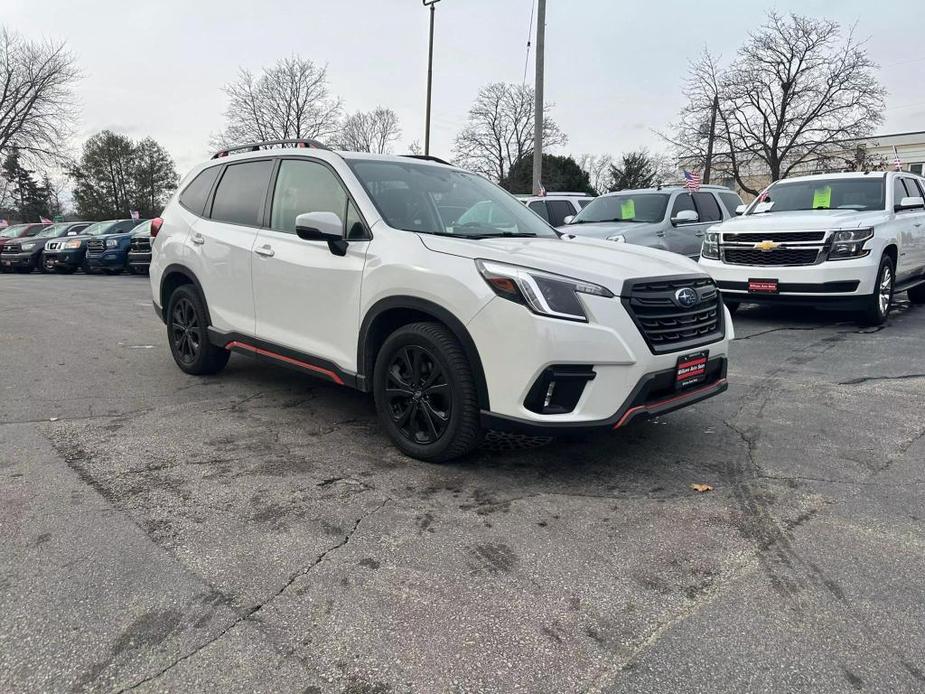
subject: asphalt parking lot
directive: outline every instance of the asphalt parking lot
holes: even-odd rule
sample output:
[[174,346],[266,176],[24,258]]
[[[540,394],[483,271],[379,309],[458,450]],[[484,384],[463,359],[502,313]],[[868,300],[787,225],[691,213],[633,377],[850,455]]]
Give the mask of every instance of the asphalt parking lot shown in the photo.
[[[862,330],[839,314],[745,308],[737,315],[728,394],[612,435],[507,451],[499,441],[465,462],[437,467],[405,458],[389,445],[366,396],[235,355],[221,377],[191,378],[174,367],[144,279],[139,277],[0,275],[0,691],[522,692],[641,691],[814,692],[925,691],[925,310],[900,301],[886,327]],[[693,483],[711,484],[713,491],[696,493]]]

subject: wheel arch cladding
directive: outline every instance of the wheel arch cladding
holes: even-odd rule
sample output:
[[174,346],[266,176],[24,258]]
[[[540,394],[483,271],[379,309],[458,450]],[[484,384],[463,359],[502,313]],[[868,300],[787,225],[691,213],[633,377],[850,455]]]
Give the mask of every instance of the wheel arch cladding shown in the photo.
[[883,254],[892,258],[894,268],[896,267],[898,260],[898,247],[894,244],[890,243],[883,249]]
[[183,265],[173,264],[164,269],[162,276],[160,290],[161,307],[165,323],[167,319],[167,302],[174,291],[179,287],[185,285],[193,285],[199,294],[206,313],[207,324],[211,326],[211,319],[207,302],[201,285],[195,274]]
[[358,384],[361,390],[372,390],[372,376],[377,355],[388,336],[401,326],[422,321],[436,322],[445,326],[460,343],[472,369],[480,409],[487,411],[490,409],[489,396],[483,368],[478,350],[468,331],[461,321],[448,310],[432,302],[415,297],[402,297],[384,298],[372,306],[364,318],[359,332],[357,365],[358,371]]

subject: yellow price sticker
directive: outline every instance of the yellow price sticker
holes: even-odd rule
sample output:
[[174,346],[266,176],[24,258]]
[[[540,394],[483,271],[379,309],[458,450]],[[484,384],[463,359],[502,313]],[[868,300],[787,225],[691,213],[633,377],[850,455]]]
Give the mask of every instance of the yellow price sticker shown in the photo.
[[635,204],[633,198],[621,203],[621,220],[634,219],[635,217]]
[[831,205],[831,186],[823,186],[814,190],[814,195],[812,205],[812,209],[816,209],[820,208],[829,209]]

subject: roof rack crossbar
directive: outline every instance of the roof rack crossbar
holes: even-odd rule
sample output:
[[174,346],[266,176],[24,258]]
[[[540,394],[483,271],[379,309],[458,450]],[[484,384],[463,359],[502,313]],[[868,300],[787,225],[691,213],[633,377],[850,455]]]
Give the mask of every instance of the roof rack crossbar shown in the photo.
[[217,151],[210,159],[215,159],[227,156],[234,152],[249,151],[258,151],[264,148],[270,148],[274,146],[289,145],[306,148],[321,149],[330,151],[330,149],[318,140],[307,138],[296,138],[294,139],[284,139],[263,141],[231,146]]
[[451,165],[450,163],[440,158],[433,156],[429,155],[411,154],[400,155],[407,158],[412,158],[421,160],[430,161],[447,165]]

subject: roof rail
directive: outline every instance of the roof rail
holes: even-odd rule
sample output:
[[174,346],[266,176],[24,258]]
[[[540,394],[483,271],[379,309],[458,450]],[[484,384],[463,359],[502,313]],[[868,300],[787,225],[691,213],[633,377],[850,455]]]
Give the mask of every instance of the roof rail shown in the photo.
[[263,148],[269,148],[274,146],[289,145],[293,145],[298,148],[308,148],[330,150],[326,145],[317,140],[306,138],[297,138],[295,139],[286,139],[263,141],[232,146],[220,150],[213,155],[210,159],[215,159],[228,156],[232,153],[244,151],[258,151]]
[[450,163],[440,158],[434,156],[428,155],[410,154],[400,155],[407,158],[412,158],[421,160],[430,161],[447,165],[451,165]]

